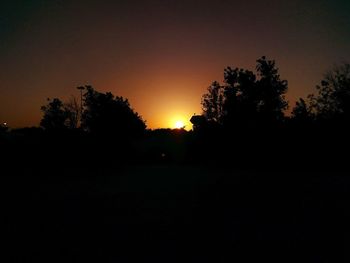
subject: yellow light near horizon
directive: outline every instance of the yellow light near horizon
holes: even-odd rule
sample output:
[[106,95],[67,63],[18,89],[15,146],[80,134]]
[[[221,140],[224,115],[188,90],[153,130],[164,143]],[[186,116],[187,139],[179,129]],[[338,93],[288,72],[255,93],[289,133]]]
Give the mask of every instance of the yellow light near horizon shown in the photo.
[[185,128],[184,127],[185,125],[183,121],[179,120],[176,120],[178,121],[175,121],[174,127],[177,129]]
[[192,126],[192,125],[189,120],[190,118],[191,117],[185,114],[187,113],[181,113],[181,112],[179,113],[169,114],[168,116],[164,116],[167,120],[167,124],[165,127],[172,129],[184,129],[188,131],[191,130]]

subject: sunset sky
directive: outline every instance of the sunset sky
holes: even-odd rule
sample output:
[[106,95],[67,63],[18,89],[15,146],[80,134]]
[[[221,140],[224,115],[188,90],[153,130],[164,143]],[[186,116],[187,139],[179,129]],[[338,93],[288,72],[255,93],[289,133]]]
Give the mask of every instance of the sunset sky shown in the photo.
[[188,127],[188,119],[195,113],[201,113],[201,96],[213,80],[223,80],[223,70],[227,65],[254,69],[256,59],[264,55],[271,59],[275,59],[282,78],[289,81],[288,97],[292,106],[295,99],[313,92],[323,73],[334,64],[350,60],[350,0],[239,1],[210,0],[162,0],[124,0],[105,1],[101,0],[0,0],[0,122],[7,122],[10,127],[17,127],[38,125],[41,117],[40,106],[46,103],[46,99],[57,97],[67,100],[71,95],[78,96],[77,86],[90,84],[100,91],[108,91],[128,98],[132,106],[147,122],[148,128],[173,127],[177,121],[184,121]]

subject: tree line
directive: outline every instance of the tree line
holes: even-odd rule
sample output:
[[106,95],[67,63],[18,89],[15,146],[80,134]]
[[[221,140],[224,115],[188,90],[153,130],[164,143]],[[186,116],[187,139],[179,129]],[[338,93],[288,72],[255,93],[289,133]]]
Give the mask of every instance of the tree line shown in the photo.
[[334,122],[346,124],[350,121],[350,64],[346,63],[335,67],[326,73],[320,84],[316,88],[318,93],[309,95],[305,98],[300,98],[296,103],[291,112],[290,116],[286,115],[286,111],[290,106],[285,96],[288,90],[288,82],[280,77],[278,69],[274,60],[268,60],[265,56],[257,60],[256,73],[247,69],[227,67],[224,71],[224,84],[215,81],[211,84],[202,98],[202,103],[203,115],[193,118],[194,128],[200,128],[206,125],[219,126],[227,128],[254,127],[280,125],[289,122],[300,125],[305,125],[317,122],[329,123]]
[[[315,94],[311,94],[304,98],[300,98],[291,110],[287,100],[288,82],[280,76],[276,61],[262,57],[257,60],[255,72],[246,69],[227,67],[224,71],[224,80],[222,84],[217,81],[213,82],[202,97],[202,114],[191,117],[193,125],[195,150],[193,156],[199,156],[200,159],[208,161],[214,160],[222,165],[240,165],[245,168],[253,166],[283,169],[292,164],[296,167],[308,167],[312,169],[337,169],[346,166],[347,150],[350,146],[350,141],[348,137],[350,130],[350,65],[346,63],[336,66],[325,74],[319,85],[317,85]],[[289,109],[291,114],[286,114]]]
[[82,97],[82,105],[80,106],[76,98],[72,98],[69,102],[63,103],[59,98],[48,99],[48,104],[41,107],[43,113],[43,117],[40,123],[41,127],[50,132],[57,132],[66,130],[79,128],[88,132],[95,134],[113,135],[122,136],[138,136],[145,130],[146,126],[145,122],[139,114],[132,109],[128,100],[120,96],[114,96],[111,92],[104,93],[98,92],[92,86],[78,87],[85,91]]
[[[309,125],[313,123],[336,123],[347,124],[350,119],[350,64],[346,63],[335,67],[326,73],[320,83],[316,88],[316,92],[298,100],[288,116],[286,112],[290,107],[286,97],[288,89],[288,81],[281,78],[276,62],[263,56],[256,61],[256,73],[248,69],[227,67],[224,71],[224,80],[222,84],[217,81],[213,82],[202,97],[202,114],[191,119],[195,130],[213,127],[229,129],[235,129],[259,127],[272,127],[289,123],[300,125]],[[130,136],[142,134],[146,128],[146,123],[142,118],[131,106],[128,100],[119,96],[114,96],[111,92],[104,93],[98,92],[92,86],[79,87],[84,89],[81,106],[76,98],[71,98],[66,104],[57,98],[49,99],[47,105],[40,107],[44,115],[39,125],[48,131],[59,131],[79,128],[92,133],[103,133]]]
[[196,161],[207,163],[218,162],[223,165],[234,163],[242,166],[257,165],[268,165],[273,162],[272,166],[285,165],[293,160],[303,164],[317,162],[321,164],[330,163],[331,158],[338,165],[347,155],[342,154],[350,145],[349,135],[350,107],[350,64],[344,63],[335,67],[327,72],[316,88],[316,92],[298,100],[291,109],[286,97],[288,90],[288,82],[280,76],[276,61],[261,57],[256,62],[255,71],[234,67],[225,68],[223,82],[214,81],[203,95],[201,100],[202,114],[192,116],[193,131],[188,132],[184,130],[146,130],[146,121],[132,107],[127,99],[108,92],[100,92],[89,86],[77,87],[81,92],[81,99],[72,98],[65,102],[58,98],[48,99],[47,104],[41,107],[43,115],[40,124],[41,128],[26,128],[19,131],[10,129],[5,125],[0,126],[0,142],[12,136],[12,141],[28,140],[33,146],[35,142],[41,142],[47,151],[52,151],[52,145],[66,153],[65,149],[75,145],[84,153],[107,153],[107,148],[124,159],[145,161],[182,159],[189,162]]

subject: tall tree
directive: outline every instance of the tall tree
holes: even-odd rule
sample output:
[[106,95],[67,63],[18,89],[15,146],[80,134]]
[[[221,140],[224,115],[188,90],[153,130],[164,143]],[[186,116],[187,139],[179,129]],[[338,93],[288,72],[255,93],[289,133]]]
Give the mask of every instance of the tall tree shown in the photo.
[[263,124],[281,122],[284,118],[284,111],[288,108],[288,103],[285,98],[285,94],[288,88],[288,84],[286,80],[281,80],[278,69],[275,64],[275,60],[267,60],[266,57],[258,58],[256,68],[257,74],[251,71],[243,69],[227,67],[224,71],[224,85],[222,86],[216,81],[208,88],[208,92],[202,96],[202,105],[203,115],[209,120],[223,125],[227,127],[231,126],[253,124]]
[[284,116],[284,112],[288,107],[288,103],[286,100],[285,95],[288,89],[288,81],[280,79],[279,70],[276,66],[274,60],[267,60],[264,56],[257,60],[257,64],[256,68],[258,73],[259,79],[257,82],[259,97],[258,107],[257,109],[261,116],[264,121],[279,121],[283,120]]

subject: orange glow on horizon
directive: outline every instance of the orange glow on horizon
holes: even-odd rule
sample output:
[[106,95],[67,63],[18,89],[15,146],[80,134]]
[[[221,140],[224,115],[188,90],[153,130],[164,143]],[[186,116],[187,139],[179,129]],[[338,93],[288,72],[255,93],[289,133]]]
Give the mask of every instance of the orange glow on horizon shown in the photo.
[[168,120],[167,124],[163,125],[167,127],[167,128],[176,129],[180,129],[182,128],[186,130],[190,130],[192,129],[192,125],[189,121],[192,115],[189,115],[184,113],[178,114],[173,114]]
[[[201,114],[201,97],[213,81],[223,82],[224,68],[228,66],[242,68],[254,71],[256,59],[264,55],[276,61],[282,79],[288,80],[289,90],[286,96],[292,110],[297,99],[316,92],[315,88],[330,65],[350,58],[349,48],[350,38],[344,35],[348,30],[343,20],[342,7],[334,1],[320,6],[320,12],[334,11],[329,22],[313,11],[313,5],[302,5],[308,12],[300,12],[300,5],[292,5],[286,1],[274,1],[271,5],[250,1],[238,5],[235,1],[223,1],[219,4],[215,1],[186,1],[160,1],[156,3],[151,1],[138,1],[137,5],[132,1],[109,1],[105,4],[95,1],[79,1],[45,1],[45,5],[26,0],[20,5],[12,1],[5,1],[5,23],[1,25],[1,37],[0,84],[0,123],[6,122],[12,128],[38,126],[42,117],[41,106],[47,103],[47,98],[59,98],[65,102],[72,96],[80,97],[77,86],[92,85],[98,92],[109,92],[128,99],[133,109],[143,117],[149,129],[173,128],[177,119],[183,121],[188,131],[193,127],[189,120],[194,113]],[[288,16],[276,16],[276,12],[287,12]],[[330,34],[335,42],[328,46]],[[271,29],[267,34],[261,34],[266,27]],[[234,9],[238,9],[237,16],[231,16]],[[80,17],[93,17],[96,19],[80,19]],[[339,26],[339,30],[334,33],[334,26]],[[294,21],[299,21],[300,26],[295,26]],[[79,18],[75,13],[79,9]],[[222,15],[213,16],[213,12]]]
[[174,126],[176,129],[180,129],[184,127],[185,126],[183,121],[179,120],[177,121],[176,121]]

